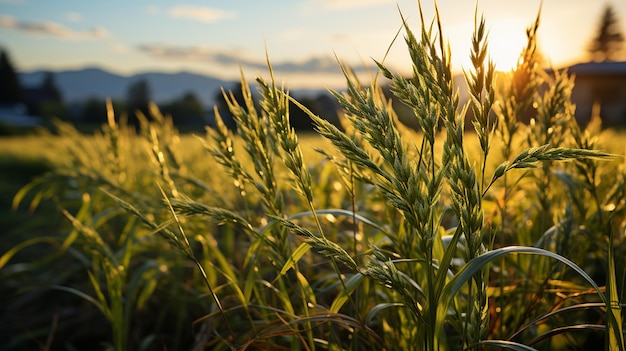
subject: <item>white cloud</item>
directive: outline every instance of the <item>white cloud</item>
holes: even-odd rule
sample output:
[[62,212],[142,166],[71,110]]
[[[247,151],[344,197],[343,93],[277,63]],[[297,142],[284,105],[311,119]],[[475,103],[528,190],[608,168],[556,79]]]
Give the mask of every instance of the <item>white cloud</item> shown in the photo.
[[95,27],[91,29],[81,31],[72,29],[58,23],[49,21],[37,22],[27,22],[17,20],[10,16],[0,16],[0,27],[19,31],[33,35],[47,35],[68,40],[90,40],[110,37],[108,31],[102,27]]
[[6,16],[0,16],[0,27],[9,28],[14,27],[16,23],[16,22],[12,17],[8,16],[4,15]]
[[[135,47],[141,52],[158,60],[182,62],[203,62],[225,66],[235,66],[239,65],[250,68],[257,69],[264,69],[268,67],[264,57],[253,58],[241,52],[228,51],[201,46],[191,46],[187,47],[164,44],[146,44]],[[275,71],[300,73],[340,73],[339,65],[334,57],[318,56],[302,60],[288,60],[272,63],[272,66]],[[363,72],[369,70],[375,70],[375,67],[365,67],[361,65],[350,66],[356,72]]]
[[114,41],[109,44],[109,48],[114,52],[118,54],[126,53],[130,51],[130,48],[125,44],[121,42]]
[[66,20],[67,20],[70,22],[81,22],[83,19],[83,15],[77,12],[70,12],[65,15]]
[[354,9],[377,6],[384,4],[392,4],[396,1],[392,0],[312,0],[312,5],[321,8],[325,10],[336,11],[352,10]]
[[231,19],[236,17],[236,13],[202,6],[186,6],[182,5],[170,8],[169,13],[171,17],[176,18],[193,20],[208,23],[212,23],[227,19]]

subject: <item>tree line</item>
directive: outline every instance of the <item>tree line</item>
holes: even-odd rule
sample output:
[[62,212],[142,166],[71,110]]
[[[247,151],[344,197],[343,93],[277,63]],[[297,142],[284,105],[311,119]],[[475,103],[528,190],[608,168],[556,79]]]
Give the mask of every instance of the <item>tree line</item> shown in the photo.
[[[53,73],[48,72],[38,87],[22,87],[14,67],[6,50],[0,50],[0,107],[21,104],[26,106],[28,114],[45,117],[55,116],[59,118],[72,119],[73,122],[100,123],[106,121],[105,101],[96,97],[89,98],[77,106],[69,106],[65,104],[62,93],[57,87]],[[590,61],[603,62],[624,60],[625,54],[623,47],[624,37],[615,9],[610,5],[606,5],[603,11],[595,33],[591,38],[587,47],[587,56]],[[158,105],[162,112],[170,115],[178,125],[190,124],[202,124],[210,121],[213,110],[205,108],[193,92],[188,92],[172,101]],[[140,112],[149,117],[149,104],[152,100],[150,86],[146,80],[139,80],[130,84],[126,92],[125,99],[112,102],[116,111],[126,113],[130,123],[137,123],[136,113]],[[301,102],[315,113],[325,117],[334,122],[338,119],[335,105],[328,95],[321,94],[316,97],[297,97]],[[295,106],[292,110],[292,123],[296,129],[311,129],[310,120]],[[227,106],[221,92],[217,92],[213,100],[217,102],[218,110],[228,123],[230,117]],[[241,96],[241,86],[224,87],[243,100]],[[395,104],[396,107],[402,104]]]
[[[0,56],[0,106],[11,106],[19,104],[26,107],[26,115],[48,118],[52,117],[69,120],[76,124],[85,124],[96,125],[106,122],[106,104],[104,99],[100,97],[91,97],[79,103],[69,105],[64,102],[63,96],[55,81],[53,72],[47,72],[39,86],[33,87],[22,87],[7,51],[1,49]],[[159,104],[159,109],[162,114],[171,116],[176,126],[199,127],[211,125],[214,120],[214,108],[205,108],[195,93],[189,91],[174,100]],[[151,116],[149,105],[153,100],[150,86],[148,80],[142,79],[131,83],[126,90],[124,99],[115,99],[111,102],[116,113],[125,115],[129,124],[138,125],[139,121],[136,115],[143,114],[148,120]],[[338,104],[327,94],[321,93],[314,97],[302,96],[297,97],[299,101],[313,112],[334,122],[338,121],[337,112]],[[292,126],[298,130],[312,130],[312,125],[307,115],[293,105],[291,111]],[[228,126],[234,127],[228,107],[221,91],[213,92],[213,99],[220,114]],[[231,92],[239,102],[243,104],[242,84],[238,83],[223,88],[227,91]]]
[[[106,107],[104,99],[100,97],[91,97],[79,103],[69,105],[65,103],[62,92],[58,87],[53,72],[46,72],[39,86],[23,87],[20,82],[16,71],[6,50],[0,50],[0,102],[0,106],[6,107],[20,105],[25,107],[25,114],[47,118],[52,117],[71,120],[78,123],[100,123],[106,121]],[[130,84],[126,92],[125,99],[112,101],[116,111],[127,113],[130,123],[136,123],[136,113],[140,112],[149,117],[148,105],[152,100],[150,86],[146,80],[139,80]],[[204,107],[196,95],[192,92],[187,92],[180,97],[160,106],[163,113],[172,115],[177,121],[182,124],[203,118],[205,111]]]

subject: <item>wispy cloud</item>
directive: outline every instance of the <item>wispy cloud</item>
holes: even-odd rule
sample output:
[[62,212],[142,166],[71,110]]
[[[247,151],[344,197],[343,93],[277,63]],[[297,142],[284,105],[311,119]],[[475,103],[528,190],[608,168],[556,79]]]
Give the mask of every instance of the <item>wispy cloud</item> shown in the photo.
[[83,19],[83,17],[81,13],[75,12],[68,12],[65,16],[66,20],[70,22],[81,22]]
[[324,10],[335,11],[354,10],[354,9],[377,6],[384,4],[392,4],[396,1],[390,0],[309,0],[309,6],[313,6]]
[[193,20],[208,23],[212,23],[227,19],[231,19],[237,17],[235,12],[221,10],[202,6],[187,6],[181,5],[179,6],[175,6],[169,9],[169,15],[174,18]]
[[131,49],[129,46],[124,43],[116,41],[111,41],[109,44],[109,48],[115,53],[120,54],[129,52]]
[[83,31],[78,30],[74,30],[58,23],[49,21],[39,22],[29,22],[17,20],[10,16],[0,16],[0,27],[18,31],[33,35],[46,35],[68,40],[90,40],[110,37],[108,31],[102,27],[95,27],[91,29]]
[[[184,47],[169,45],[155,44],[139,45],[138,50],[156,59],[163,60],[185,62],[203,62],[228,66],[234,66],[239,65],[249,68],[263,70],[267,68],[267,64],[264,57],[257,59],[253,59],[246,57],[240,53],[234,52],[221,51],[204,47]],[[323,57],[312,57],[308,59],[300,61],[295,60],[278,62],[272,62],[272,68],[276,71],[294,73],[339,73],[340,69],[336,60],[328,55]],[[356,72],[362,72],[373,68],[360,65],[350,67]]]

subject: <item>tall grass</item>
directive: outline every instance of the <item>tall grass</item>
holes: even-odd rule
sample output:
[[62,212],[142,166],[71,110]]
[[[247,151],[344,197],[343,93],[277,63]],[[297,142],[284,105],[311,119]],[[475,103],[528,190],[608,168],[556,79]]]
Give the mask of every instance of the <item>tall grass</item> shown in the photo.
[[[202,349],[318,349],[453,350],[499,348],[518,350],[583,348],[600,340],[607,349],[624,349],[623,320],[625,178],[623,159],[606,152],[598,115],[583,129],[573,117],[574,108],[570,98],[574,80],[564,72],[548,74],[539,68],[536,47],[539,16],[527,31],[528,42],[514,71],[499,80],[489,56],[487,23],[476,11],[470,66],[464,73],[470,99],[463,103],[453,79],[452,60],[438,14],[428,23],[420,8],[420,30],[416,33],[401,15],[412,71],[410,78],[393,72],[382,62],[376,62],[394,97],[411,109],[420,129],[412,132],[399,122],[389,97],[383,94],[378,78],[364,86],[348,67],[342,66],[348,89],[331,92],[342,106],[342,129],[309,111],[275,83],[269,60],[270,80],[258,78],[259,103],[242,73],[243,102],[227,92],[223,93],[237,126],[236,133],[228,129],[216,109],[216,126],[197,138],[205,153],[178,151],[179,136],[169,120],[154,105],[150,116],[140,115],[141,127],[137,136],[109,109],[110,117],[96,149],[67,125],[58,126],[77,142],[67,148],[72,167],[61,168],[33,182],[15,197],[18,205],[28,193],[55,197],[73,227],[58,249],[74,256],[86,268],[88,285],[51,284],[54,289],[69,292],[96,306],[111,326],[110,347],[120,350],[158,347]],[[290,124],[290,102],[306,111],[326,145],[314,162]],[[157,316],[162,323],[142,329],[141,316]],[[166,319],[176,315],[175,332],[168,331]],[[1,257],[2,266],[12,258],[13,251]]]

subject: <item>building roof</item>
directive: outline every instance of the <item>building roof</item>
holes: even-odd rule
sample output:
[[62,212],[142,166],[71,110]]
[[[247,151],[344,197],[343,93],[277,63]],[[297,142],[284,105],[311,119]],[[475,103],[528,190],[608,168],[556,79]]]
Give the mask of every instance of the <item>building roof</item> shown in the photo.
[[18,127],[30,127],[39,125],[41,122],[41,118],[36,116],[32,116],[28,115],[26,107],[22,104],[16,104],[12,105],[0,104],[0,124],[3,124]]
[[588,75],[626,75],[626,61],[621,62],[595,62],[581,63],[571,66],[567,69],[568,73],[572,74],[571,73],[579,75],[581,74]]

